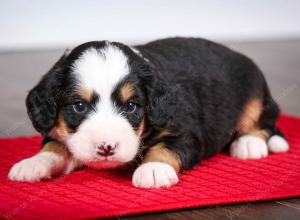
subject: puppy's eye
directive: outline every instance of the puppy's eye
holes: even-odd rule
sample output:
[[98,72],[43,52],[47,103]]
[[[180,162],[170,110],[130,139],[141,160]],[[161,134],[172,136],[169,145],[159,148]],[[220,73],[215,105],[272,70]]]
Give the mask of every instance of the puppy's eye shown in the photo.
[[79,102],[75,102],[73,105],[73,108],[76,113],[83,113],[87,111],[87,104],[81,101],[77,101]]
[[137,104],[132,102],[127,102],[129,103],[126,103],[124,107],[124,111],[127,113],[131,113],[135,112],[137,108]]

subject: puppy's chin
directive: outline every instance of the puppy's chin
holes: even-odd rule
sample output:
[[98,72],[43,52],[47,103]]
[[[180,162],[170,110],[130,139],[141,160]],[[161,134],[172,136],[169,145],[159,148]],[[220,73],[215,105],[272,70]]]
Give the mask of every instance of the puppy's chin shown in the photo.
[[118,161],[116,161],[101,160],[97,161],[89,161],[84,163],[85,165],[94,169],[112,169],[123,165],[125,163]]

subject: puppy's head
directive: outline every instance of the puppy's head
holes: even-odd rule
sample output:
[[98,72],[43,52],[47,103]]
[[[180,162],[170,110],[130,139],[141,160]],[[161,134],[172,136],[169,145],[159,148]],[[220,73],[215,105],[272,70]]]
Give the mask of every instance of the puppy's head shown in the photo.
[[173,101],[170,97],[170,93],[166,93],[166,87],[153,66],[134,50],[122,44],[103,41],[101,42],[90,42],[79,46],[70,52],[65,53],[54,66],[29,93],[26,102],[29,115],[37,131],[64,143],[76,159],[90,166],[104,168],[114,167],[130,161],[135,158],[139,150],[143,136],[152,127],[163,127],[167,122],[169,113],[167,112],[168,106]]

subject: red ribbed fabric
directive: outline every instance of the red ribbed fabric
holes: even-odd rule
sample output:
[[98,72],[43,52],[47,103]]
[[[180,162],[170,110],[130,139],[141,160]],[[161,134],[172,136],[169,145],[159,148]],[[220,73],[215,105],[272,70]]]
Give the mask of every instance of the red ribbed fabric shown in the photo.
[[14,182],[7,179],[7,174],[12,165],[20,160],[33,155],[39,151],[40,137],[25,137],[0,139],[0,218],[15,219],[63,219],[96,218],[155,212],[212,205],[227,204],[254,201],[269,200],[300,196],[300,119],[289,116],[282,116],[277,123],[289,141],[291,148],[288,153],[272,154],[266,158],[258,160],[241,160],[232,158],[226,153],[220,154],[203,162],[192,170],[181,174],[179,184],[170,188],[156,189],[141,189],[133,187],[131,183],[131,173],[122,173],[114,171],[98,171],[86,168],[62,177],[48,181],[35,183],[26,183]]

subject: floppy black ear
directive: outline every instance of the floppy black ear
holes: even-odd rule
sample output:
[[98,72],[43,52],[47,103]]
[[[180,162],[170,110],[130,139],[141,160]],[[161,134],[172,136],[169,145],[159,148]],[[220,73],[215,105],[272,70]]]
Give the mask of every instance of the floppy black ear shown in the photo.
[[175,116],[177,109],[177,94],[178,86],[170,86],[162,77],[157,74],[154,74],[146,87],[147,94],[148,100],[146,111],[149,121],[153,128],[160,129],[166,127],[169,121]]
[[26,105],[28,114],[32,122],[35,129],[39,132],[43,134],[47,134],[54,126],[57,112],[57,104],[60,97],[60,89],[61,79],[62,65],[69,52],[65,50],[65,53],[61,57],[49,71],[43,76],[38,84],[31,90],[27,96],[26,101]]

